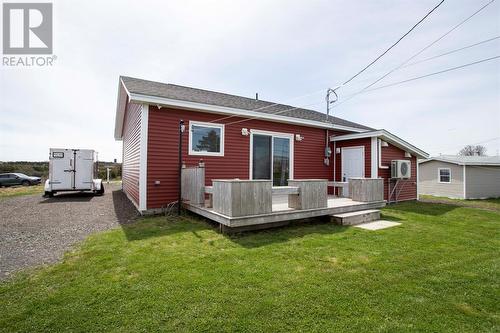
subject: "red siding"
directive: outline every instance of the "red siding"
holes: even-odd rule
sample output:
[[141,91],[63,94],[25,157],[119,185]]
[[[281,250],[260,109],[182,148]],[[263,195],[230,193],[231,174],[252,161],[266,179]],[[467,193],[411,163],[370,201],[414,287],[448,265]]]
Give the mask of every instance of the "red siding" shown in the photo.
[[[390,146],[381,148],[382,152],[381,158],[382,162],[382,166],[388,166],[389,168],[385,169],[378,168],[379,177],[384,178],[384,199],[388,201],[390,192],[394,189],[393,194],[391,197],[391,201],[413,200],[417,199],[417,191],[416,187],[417,183],[416,172],[417,164],[416,157],[406,158],[405,155],[405,151],[390,144],[388,145]],[[396,159],[403,160],[402,159],[411,161],[411,178],[399,180],[395,188],[396,180],[390,180],[391,172],[390,170],[391,160],[398,160]]]
[[[363,139],[358,139],[346,141],[340,141],[336,142],[335,147],[336,148],[362,146],[364,147],[365,169],[365,177],[370,179],[371,175],[371,138],[361,138]],[[336,158],[335,172],[336,174],[335,180],[342,181],[342,174],[343,176],[341,153],[336,154],[332,144],[332,154],[334,154]]]
[[140,144],[141,122],[141,105],[131,103],[127,105],[127,108],[124,119],[123,140],[123,155],[122,178],[122,183],[123,189],[134,202],[137,206],[139,202],[139,178],[140,156]]
[[[242,136],[241,129],[245,128],[287,133],[300,134],[304,137],[303,141],[294,141],[294,178],[316,178],[331,179],[333,172],[332,162],[329,167],[323,164],[325,141],[325,130],[321,129],[259,120],[251,120],[234,124],[229,124],[242,119],[237,117],[225,119],[223,115],[212,114],[167,108],[158,109],[154,106],[150,106],[148,131],[147,196],[148,209],[158,208],[177,199],[178,173],[178,132],[179,120],[183,119],[188,130],[190,120],[195,121],[225,123],[224,157],[204,156],[188,156],[188,142],[189,134],[187,130],[183,135],[183,159],[187,166],[196,165],[201,157],[205,161],[207,185],[211,185],[211,180],[219,178],[234,178],[249,179],[249,160],[250,136]],[[155,185],[155,181],[160,181],[160,185]],[[328,134],[333,134],[331,130]]]

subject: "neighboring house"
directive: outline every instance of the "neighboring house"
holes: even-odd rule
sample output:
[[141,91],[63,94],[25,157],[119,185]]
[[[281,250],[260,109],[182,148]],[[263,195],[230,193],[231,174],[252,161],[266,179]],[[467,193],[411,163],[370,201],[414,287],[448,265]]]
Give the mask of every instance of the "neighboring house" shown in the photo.
[[[196,164],[202,158],[206,166],[206,185],[211,185],[212,179],[271,179],[275,186],[286,185],[288,179],[324,179],[340,181],[353,177],[384,178],[384,195],[386,200],[417,200],[417,158],[428,158],[426,153],[398,137],[384,130],[375,130],[369,127],[315,111],[217,92],[120,76],[119,83],[115,130],[115,139],[123,141],[123,190],[141,212],[152,211],[177,200],[179,175],[178,164],[179,122],[183,119],[186,129],[183,135],[182,159],[187,166]],[[392,160],[407,160],[411,162],[411,178],[391,181],[390,167]],[[326,144],[331,150],[331,156],[325,153]]]
[[500,157],[480,156],[464,156],[442,155],[419,162],[419,193],[422,194],[464,199],[476,199],[494,197],[500,197]]

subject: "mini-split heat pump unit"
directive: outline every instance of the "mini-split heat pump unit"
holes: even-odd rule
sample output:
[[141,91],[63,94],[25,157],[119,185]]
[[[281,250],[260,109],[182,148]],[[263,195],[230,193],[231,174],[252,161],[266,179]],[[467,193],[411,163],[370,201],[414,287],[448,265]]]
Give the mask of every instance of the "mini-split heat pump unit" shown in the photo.
[[403,179],[410,178],[411,176],[411,161],[407,160],[392,160],[391,163],[391,178]]

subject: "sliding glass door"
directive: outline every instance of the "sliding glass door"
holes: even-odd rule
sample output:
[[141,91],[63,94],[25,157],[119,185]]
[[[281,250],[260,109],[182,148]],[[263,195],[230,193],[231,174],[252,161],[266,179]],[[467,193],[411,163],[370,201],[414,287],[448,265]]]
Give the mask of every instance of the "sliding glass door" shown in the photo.
[[271,179],[271,171],[272,141],[272,137],[264,135],[253,135],[253,179]]
[[291,138],[283,136],[263,134],[252,134],[252,179],[268,179],[273,181],[273,186],[286,186],[289,178],[290,180],[291,160]]

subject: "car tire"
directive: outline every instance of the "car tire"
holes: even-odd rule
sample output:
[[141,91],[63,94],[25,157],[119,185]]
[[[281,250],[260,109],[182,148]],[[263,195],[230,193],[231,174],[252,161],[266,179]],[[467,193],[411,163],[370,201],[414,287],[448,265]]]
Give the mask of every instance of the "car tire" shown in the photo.
[[30,186],[31,185],[30,181],[26,180],[23,180],[21,183],[22,186]]

